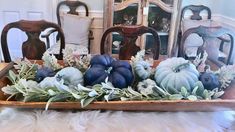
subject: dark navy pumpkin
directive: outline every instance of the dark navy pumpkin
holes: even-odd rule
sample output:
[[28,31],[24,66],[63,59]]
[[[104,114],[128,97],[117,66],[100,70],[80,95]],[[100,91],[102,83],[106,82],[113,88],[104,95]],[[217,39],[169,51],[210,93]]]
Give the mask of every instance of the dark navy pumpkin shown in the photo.
[[109,82],[111,82],[115,88],[126,88],[132,84],[134,77],[133,72],[132,74],[132,69],[129,63],[125,61],[115,60],[110,56],[108,55],[97,55],[92,58],[90,63],[90,67],[85,73],[84,77],[85,85],[92,86],[96,84],[100,84],[101,82],[105,82],[105,79],[108,77]]
[[209,72],[204,72],[200,75],[199,80],[204,84],[202,85],[206,88],[204,89],[212,90],[216,88],[219,88],[220,87],[220,83],[218,77],[218,76],[213,73]]

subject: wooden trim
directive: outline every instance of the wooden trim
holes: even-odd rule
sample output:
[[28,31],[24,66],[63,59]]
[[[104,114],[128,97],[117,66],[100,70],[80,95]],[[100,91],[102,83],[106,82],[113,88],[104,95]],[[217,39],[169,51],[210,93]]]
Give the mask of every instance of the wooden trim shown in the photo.
[[172,6],[165,3],[161,0],[149,0],[149,3],[152,3],[157,5],[165,11],[169,13],[173,13],[174,9],[173,11],[174,8]]
[[13,68],[14,62],[9,62],[11,63],[0,63],[0,78],[3,78],[7,73],[8,75],[9,70]]
[[[89,110],[112,110],[133,111],[218,111],[235,110],[235,100],[206,100],[196,101],[182,100],[174,101],[161,100],[157,101],[121,101],[99,102],[95,102],[91,104],[84,108],[82,108],[80,102],[53,102],[49,105],[49,109],[68,109]],[[46,102],[30,102],[10,101],[0,101],[0,107],[9,107],[18,108],[45,109],[46,105]]]
[[[117,11],[122,10],[128,7],[130,5],[135,3],[138,4],[142,3],[139,1],[141,0],[128,0],[126,1],[125,1],[121,3],[115,5],[114,7],[114,11]],[[140,6],[142,5],[138,5]]]

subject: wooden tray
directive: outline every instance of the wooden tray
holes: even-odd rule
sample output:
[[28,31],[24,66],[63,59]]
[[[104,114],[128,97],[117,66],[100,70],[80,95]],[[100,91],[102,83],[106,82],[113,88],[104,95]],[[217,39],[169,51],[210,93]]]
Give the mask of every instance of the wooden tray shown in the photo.
[[[91,104],[85,108],[81,108],[81,106],[79,102],[54,102],[50,104],[49,109],[66,109],[89,110],[113,110],[136,111],[218,111],[231,110],[235,110],[235,82],[233,82],[230,88],[227,89],[224,96],[223,96],[221,100],[209,100],[191,101],[187,100],[171,101],[165,101],[167,100],[159,101],[121,101],[99,102],[95,102]],[[34,108],[40,109],[44,109],[46,105],[46,102],[28,102],[10,101],[6,101],[6,96],[2,93],[4,92],[0,91],[0,107],[6,107],[25,108],[35,109]],[[0,82],[0,88],[1,88],[9,83],[8,79],[5,76],[9,69],[12,69],[13,63],[8,63],[10,64],[0,64],[0,72],[1,77]],[[4,65],[3,69],[1,66]]]

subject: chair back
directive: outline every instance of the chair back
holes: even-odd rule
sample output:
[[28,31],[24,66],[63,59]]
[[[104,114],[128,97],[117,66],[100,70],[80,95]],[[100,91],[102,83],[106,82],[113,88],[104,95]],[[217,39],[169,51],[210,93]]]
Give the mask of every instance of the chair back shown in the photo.
[[[207,53],[209,54],[209,58],[208,59],[212,60],[216,65],[220,67],[225,64],[227,64],[226,65],[234,63],[232,61],[232,56],[234,45],[234,32],[226,28],[221,27],[221,26],[216,27],[212,27],[198,26],[200,27],[192,28],[186,30],[182,37],[181,44],[180,42],[179,56],[182,57],[186,57],[185,48],[185,42],[188,36],[189,36],[192,34],[197,34],[202,38],[203,42],[203,43],[198,49],[197,54],[204,52],[206,49],[206,51],[211,53],[212,54]],[[229,49],[229,51],[226,60],[221,61],[220,58],[215,58],[218,57],[219,52],[224,53],[224,45],[228,43],[230,44]],[[220,41],[219,46],[209,46],[211,45],[215,45],[219,43],[210,43],[207,41],[208,39],[212,40]],[[215,51],[220,51],[218,52],[213,52]],[[215,48],[219,48],[217,49],[213,49]],[[210,48],[211,47],[212,47],[214,48]]]
[[22,45],[22,51],[23,57],[30,59],[40,60],[42,58],[43,54],[46,50],[46,46],[44,42],[40,40],[40,37],[41,33],[47,29],[52,28],[58,31],[59,36],[60,34],[61,40],[60,51],[58,55],[56,55],[58,59],[62,59],[63,58],[62,49],[64,49],[65,45],[65,40],[63,32],[61,28],[56,24],[42,20],[38,21],[36,21],[21,20],[19,21],[10,23],[5,26],[2,31],[1,38],[1,44],[4,58],[5,62],[11,62],[11,57],[9,52],[7,39],[8,33],[10,29],[15,28],[19,29],[24,32],[25,32],[28,38]]
[[191,10],[193,14],[191,15],[190,19],[193,20],[202,20],[202,15],[201,17],[200,13],[205,10],[207,11],[207,19],[211,19],[211,11],[209,7],[202,5],[188,5],[190,6],[186,6],[182,9],[181,16],[181,20],[184,19],[184,18],[186,11]]
[[[80,7],[83,7],[85,10],[85,16],[89,17],[89,13],[88,6],[84,3],[80,1],[61,1],[57,6],[56,12],[58,24],[60,25],[60,28],[62,24],[61,20],[62,22],[61,16],[61,12],[64,12],[66,14],[70,14],[80,16],[80,13],[76,10]],[[87,44],[85,44],[87,47],[88,53],[90,53],[90,49],[91,41],[92,40],[94,39],[93,34],[93,32],[89,29],[88,28],[89,32],[87,36],[88,40]],[[67,29],[63,29],[65,34],[65,36],[71,34]],[[69,9],[68,11],[64,11],[62,7],[68,7]],[[78,24],[76,28],[75,26],[75,29],[79,30],[79,26],[82,26]],[[58,37],[57,35],[57,40],[59,40]],[[75,39],[77,38],[73,38],[73,42],[74,40]],[[79,35],[81,34],[76,34]],[[82,37],[84,37],[83,35]]]
[[68,14],[79,15],[79,12],[75,11],[78,9],[76,8],[83,7],[85,8],[85,15],[88,16],[89,16],[88,6],[84,3],[79,1],[64,1],[60,2],[57,6],[57,7],[56,11],[58,24],[61,26],[61,21],[60,17],[61,7],[63,6],[67,6],[69,9],[70,10],[66,13]]
[[137,54],[137,52],[141,50],[139,46],[136,45],[136,41],[138,37],[146,33],[153,35],[154,42],[153,43],[150,50],[151,50],[153,57],[153,59],[157,60],[159,57],[160,44],[160,40],[158,34],[156,30],[152,28],[143,26],[113,26],[115,27],[108,28],[104,33],[101,40],[101,45],[100,50],[101,54],[110,54],[110,50],[112,46],[112,43],[106,43],[106,39],[110,33],[114,33],[115,32],[120,34],[123,38],[123,39],[120,45],[119,54],[119,59],[123,60],[127,60],[131,59],[131,57]]

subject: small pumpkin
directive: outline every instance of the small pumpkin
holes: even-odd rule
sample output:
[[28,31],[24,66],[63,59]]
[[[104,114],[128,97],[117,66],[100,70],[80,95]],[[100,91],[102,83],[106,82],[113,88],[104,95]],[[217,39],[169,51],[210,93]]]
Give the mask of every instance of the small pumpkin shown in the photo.
[[111,56],[107,55],[97,55],[92,58],[90,63],[90,67],[85,73],[84,77],[85,85],[92,86],[96,84],[100,84],[102,81],[103,83],[108,76],[108,81],[112,83],[114,87],[119,88],[126,88],[132,84],[134,77],[133,72],[132,74],[132,69],[129,63],[125,61],[118,60],[114,60]]
[[205,89],[212,90],[216,88],[219,88],[220,86],[220,84],[218,76],[211,72],[204,72],[200,75],[199,79],[202,83]]
[[183,58],[179,58],[173,57],[161,62],[156,68],[155,77],[154,77],[157,84],[166,89],[171,93],[176,93],[181,90],[182,87],[184,87],[189,91],[191,91],[195,83],[198,81],[199,73],[196,68],[196,66],[191,63]]
[[151,69],[150,64],[145,61],[138,61],[134,63],[133,68],[138,77],[142,79],[143,80],[147,79],[150,75],[151,73]]
[[37,82],[41,82],[44,78],[49,77],[53,77],[55,75],[55,71],[52,69],[48,67],[43,67],[39,69],[38,69],[36,73],[35,79]]
[[144,80],[138,83],[137,88],[137,90],[141,93],[146,96],[153,93],[153,87],[157,86],[156,85],[155,81],[150,79],[145,79],[147,80]]
[[83,84],[84,80],[83,82],[83,75],[81,71],[76,68],[72,67],[68,67],[64,68],[58,72],[56,73],[55,77],[60,77],[69,85],[77,86],[79,84]]

